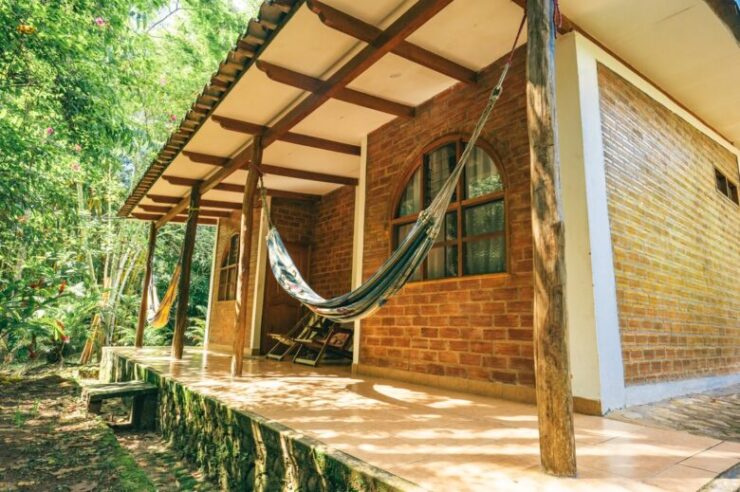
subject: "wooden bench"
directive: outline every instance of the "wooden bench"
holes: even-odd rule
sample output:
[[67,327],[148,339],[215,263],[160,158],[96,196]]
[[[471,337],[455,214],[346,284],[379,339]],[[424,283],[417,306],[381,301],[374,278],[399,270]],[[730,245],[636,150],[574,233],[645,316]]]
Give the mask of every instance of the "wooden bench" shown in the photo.
[[158,388],[153,384],[140,381],[128,381],[113,383],[98,383],[85,386],[83,390],[82,395],[86,402],[88,412],[98,414],[100,413],[103,401],[112,398],[121,398],[132,397],[133,401],[130,416],[130,424],[132,428],[143,430],[155,430]]

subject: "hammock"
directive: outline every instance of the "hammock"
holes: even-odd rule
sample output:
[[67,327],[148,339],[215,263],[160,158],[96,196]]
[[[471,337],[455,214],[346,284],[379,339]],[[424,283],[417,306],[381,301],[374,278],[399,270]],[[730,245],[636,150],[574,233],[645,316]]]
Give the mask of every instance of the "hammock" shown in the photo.
[[[150,300],[154,299],[157,305],[151,307],[156,311],[153,313],[149,312],[148,321],[154,328],[161,328],[167,325],[169,318],[171,309],[177,296],[177,288],[180,275],[180,262],[178,261],[167,289],[160,303],[156,298],[156,290],[150,288]],[[152,280],[151,285],[155,284]]]
[[403,287],[428,254],[439,232],[458,180],[474,148],[476,142],[502,91],[503,83],[510,67],[515,47],[524,23],[523,18],[508,59],[503,68],[498,82],[491,92],[486,105],[459,160],[439,192],[430,205],[420,213],[417,220],[408,234],[375,274],[358,287],[348,293],[329,299],[322,298],[304,280],[290,256],[277,230],[271,222],[264,185],[260,176],[262,203],[266,211],[268,230],[266,238],[267,248],[271,269],[279,285],[292,297],[320,316],[339,322],[347,322],[368,317],[385,304],[390,297]]

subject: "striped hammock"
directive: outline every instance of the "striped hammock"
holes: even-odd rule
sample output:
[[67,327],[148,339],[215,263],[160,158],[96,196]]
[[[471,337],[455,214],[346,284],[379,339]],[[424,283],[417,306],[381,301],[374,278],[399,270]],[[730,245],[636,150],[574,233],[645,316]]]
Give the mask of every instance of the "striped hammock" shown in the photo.
[[266,239],[270,266],[277,281],[286,293],[320,316],[339,322],[346,322],[364,318],[372,314],[386,303],[389,298],[404,286],[428,254],[439,232],[458,180],[475,146],[476,142],[502,91],[503,83],[511,63],[511,56],[504,67],[497,84],[491,92],[487,103],[461,156],[441,189],[430,205],[422,211],[412,229],[378,271],[357,288],[345,294],[329,299],[322,298],[306,283],[289,254],[277,230],[271,222],[264,186],[261,182],[262,202],[267,214],[268,228]]

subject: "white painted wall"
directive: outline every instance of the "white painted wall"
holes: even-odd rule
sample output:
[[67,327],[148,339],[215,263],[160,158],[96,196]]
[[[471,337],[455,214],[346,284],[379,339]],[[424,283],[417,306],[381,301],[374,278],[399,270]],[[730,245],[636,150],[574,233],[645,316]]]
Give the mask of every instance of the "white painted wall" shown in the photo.
[[570,360],[574,396],[601,401],[602,411],[622,407],[624,400],[624,373],[622,361],[615,279],[607,202],[607,194],[601,124],[596,60],[580,48],[578,34],[571,33],[558,39],[556,49],[558,121],[565,230],[566,284],[566,307],[568,318]]
[[218,240],[221,227],[221,220],[217,218],[217,224],[212,253],[212,259],[209,284],[209,298],[206,317],[206,328],[204,336],[204,349],[208,351],[210,339],[210,328],[212,315],[211,311],[214,302],[214,298],[217,294],[217,289],[214,289],[214,284],[216,275],[215,274],[217,267]]
[[[352,279],[351,283],[352,289],[356,288],[362,283],[363,269],[364,239],[364,225],[366,201],[366,182],[367,160],[367,144],[368,140],[367,135],[362,138],[361,147],[359,181],[355,191],[355,199],[353,241],[352,272]],[[354,323],[353,354],[353,364],[359,363],[360,340],[361,321],[357,319]]]
[[270,196],[266,198],[268,207],[261,207],[257,246],[256,269],[254,273],[254,284],[252,310],[250,321],[252,327],[251,336],[248,352],[254,355],[259,353],[261,337],[263,308],[264,302],[265,279],[267,264],[267,254],[266,239],[268,223],[266,215],[272,200]]

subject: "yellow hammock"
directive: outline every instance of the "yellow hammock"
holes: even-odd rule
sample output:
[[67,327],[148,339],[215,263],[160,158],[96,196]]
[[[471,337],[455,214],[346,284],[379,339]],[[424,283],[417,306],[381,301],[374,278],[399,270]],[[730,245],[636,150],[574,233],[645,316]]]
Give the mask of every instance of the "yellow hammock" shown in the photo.
[[[178,262],[171,279],[168,287],[161,302],[157,302],[155,289],[151,288],[149,293],[150,301],[150,306],[154,307],[156,305],[156,311],[148,317],[149,324],[155,328],[163,328],[168,322],[171,309],[177,296],[177,289],[180,273],[180,263]],[[153,280],[150,285],[153,286]]]

